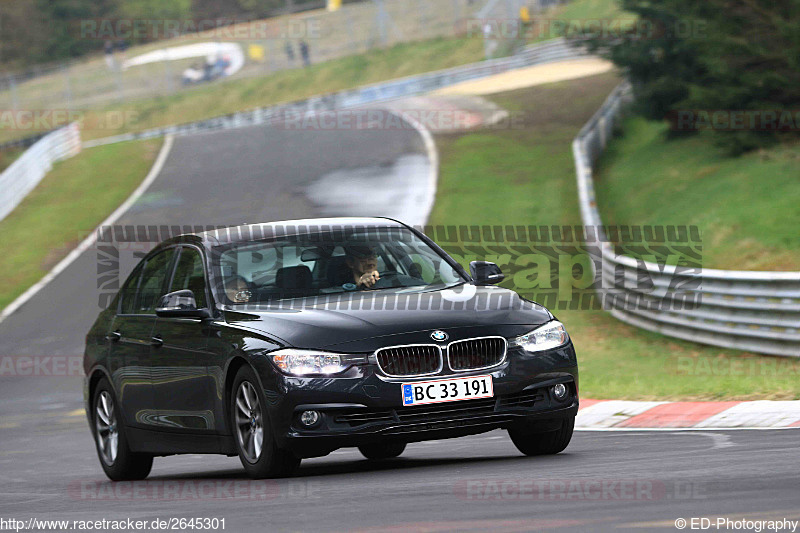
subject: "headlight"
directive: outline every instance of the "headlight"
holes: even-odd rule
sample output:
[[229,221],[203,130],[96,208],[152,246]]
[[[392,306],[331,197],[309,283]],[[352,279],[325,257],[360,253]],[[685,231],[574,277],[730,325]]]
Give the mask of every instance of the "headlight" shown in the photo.
[[296,349],[287,348],[274,351],[269,354],[276,366],[285,373],[297,375],[322,374],[328,375],[340,373],[345,370],[353,364],[366,362],[366,356],[330,353],[321,351]]
[[514,338],[509,341],[509,346],[519,346],[528,352],[535,352],[547,350],[560,346],[566,343],[569,337],[565,328],[560,322],[554,320],[524,335]]

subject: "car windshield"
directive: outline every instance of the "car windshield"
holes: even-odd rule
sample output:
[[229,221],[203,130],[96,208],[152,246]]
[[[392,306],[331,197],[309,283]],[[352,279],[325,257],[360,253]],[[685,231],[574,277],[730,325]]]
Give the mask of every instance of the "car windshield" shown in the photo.
[[241,242],[215,247],[213,255],[214,268],[219,280],[215,285],[220,300],[230,305],[242,305],[297,298],[364,291],[395,290],[423,291],[462,283],[466,280],[447,260],[413,232],[405,228],[390,227],[307,234],[260,241]]

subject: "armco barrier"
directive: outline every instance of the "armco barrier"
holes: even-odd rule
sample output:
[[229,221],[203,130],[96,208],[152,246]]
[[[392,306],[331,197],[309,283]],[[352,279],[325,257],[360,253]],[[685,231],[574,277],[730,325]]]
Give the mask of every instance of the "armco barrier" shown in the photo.
[[202,131],[226,129],[263,124],[286,115],[295,116],[307,113],[330,111],[357,107],[425,93],[461,82],[480,78],[528,66],[585,57],[587,52],[569,45],[564,39],[556,39],[525,48],[513,56],[476,63],[428,73],[387,81],[280,105],[258,108],[195,122],[152,129],[100,139],[85,141],[83,146],[88,147],[117,142],[162,136],[166,134],[183,135]]
[[[800,272],[762,272],[695,269],[658,265],[618,254],[612,244],[601,238],[600,256],[593,259],[602,266],[600,274],[603,290],[612,292],[620,297],[604,299],[604,307],[620,320],[635,326],[674,337],[706,344],[773,355],[800,357]],[[632,100],[630,84],[624,82],[611,93],[600,109],[582,129],[573,142],[581,215],[585,225],[596,227],[601,234],[603,226],[595,198],[592,167],[606,145],[626,103]],[[667,310],[656,310],[659,305],[644,305],[686,301],[687,296],[694,297],[695,306],[666,305]],[[631,288],[642,276],[653,281],[649,289]]]
[[70,157],[81,150],[80,133],[77,123],[73,123],[48,134],[37,141],[6,169],[0,175],[0,221],[7,216],[42,179],[51,168],[54,162]]

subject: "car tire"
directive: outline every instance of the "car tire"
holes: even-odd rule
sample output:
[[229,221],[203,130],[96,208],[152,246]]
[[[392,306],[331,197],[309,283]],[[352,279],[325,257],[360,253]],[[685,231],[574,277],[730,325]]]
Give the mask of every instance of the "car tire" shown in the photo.
[[406,443],[400,442],[393,442],[389,443],[378,443],[359,446],[358,449],[365,458],[372,460],[382,460],[395,458],[402,454],[406,447]]
[[[298,467],[302,460],[289,450],[278,447],[269,421],[265,397],[254,370],[248,366],[243,366],[238,372],[234,380],[230,402],[230,418],[233,437],[240,460],[248,475],[253,479],[289,477]],[[249,422],[246,421],[244,409],[250,408]]]
[[114,481],[144,480],[152,470],[153,458],[151,454],[132,452],[129,447],[122,413],[115,395],[107,379],[103,378],[98,384],[94,392],[91,415],[93,434],[100,464],[108,478]]
[[526,455],[531,456],[557,454],[564,450],[569,444],[573,435],[575,418],[574,416],[562,420],[560,429],[545,431],[537,430],[535,426],[531,427],[521,426],[510,428],[508,430],[512,441],[519,451]]

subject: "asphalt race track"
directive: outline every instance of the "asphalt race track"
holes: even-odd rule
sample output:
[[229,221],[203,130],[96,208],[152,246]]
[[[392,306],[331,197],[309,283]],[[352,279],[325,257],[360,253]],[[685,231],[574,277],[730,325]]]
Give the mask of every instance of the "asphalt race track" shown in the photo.
[[[157,458],[149,481],[114,485],[102,474],[82,410],[81,378],[68,371],[49,375],[0,376],[0,518],[71,520],[146,520],[199,517],[225,519],[226,531],[408,531],[673,530],[676,518],[719,517],[800,520],[800,459],[797,430],[740,431],[578,432],[565,454],[542,458],[527,458],[518,453],[503,431],[459,439],[412,444],[400,459],[370,464],[356,450],[341,450],[323,458],[304,461],[296,478],[285,480],[249,481],[235,458],[200,456]],[[317,179],[357,174],[353,194],[368,203],[371,189],[364,169],[389,168],[398,160],[425,153],[415,130],[310,132],[259,127],[178,138],[158,179],[119,224],[231,224],[349,213],[340,197],[332,206],[321,206]],[[0,326],[0,356],[51,356],[80,360],[83,337],[98,311],[97,254],[92,248]]]

